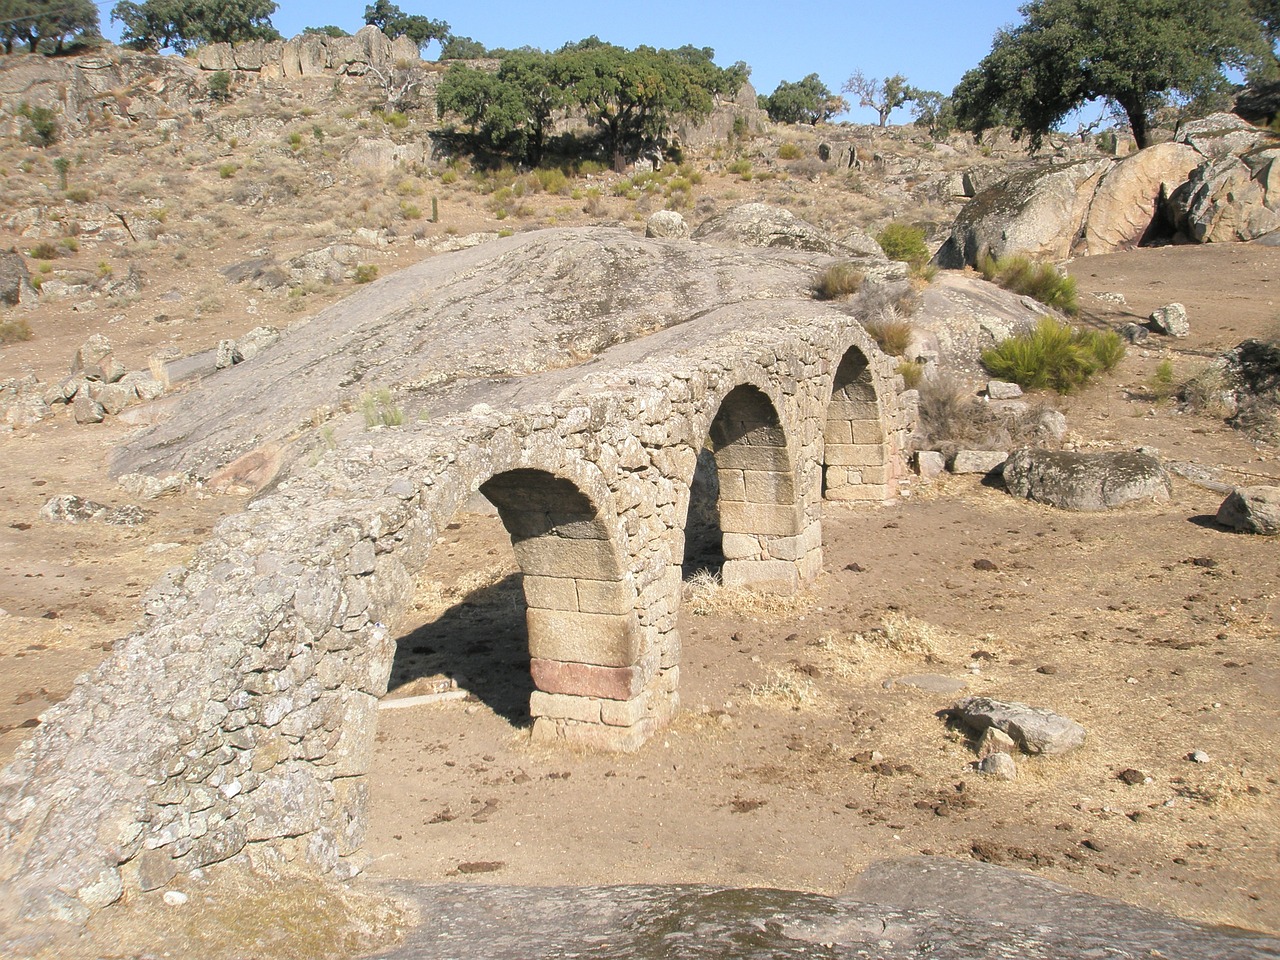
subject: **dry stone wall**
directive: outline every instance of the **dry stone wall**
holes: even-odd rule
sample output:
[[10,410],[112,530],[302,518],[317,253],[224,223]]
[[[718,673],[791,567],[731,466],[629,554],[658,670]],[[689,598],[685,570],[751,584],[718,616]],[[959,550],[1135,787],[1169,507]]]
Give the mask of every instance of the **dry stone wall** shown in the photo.
[[501,411],[487,406],[404,430],[378,432],[341,447],[218,526],[189,566],[168,573],[145,597],[145,622],[59,704],[0,776],[0,922],[79,920],[131,889],[154,889],[183,872],[238,856],[280,857],[344,876],[363,841],[378,699],[386,690],[396,643],[390,631],[437,536],[478,489],[498,507],[524,577],[534,691],[530,704],[536,739],[633,750],[671,717],[678,705],[681,652],[677,625],[685,524],[698,453],[710,442],[719,471],[726,582],[791,591],[820,572],[822,489],[856,500],[893,496],[907,427],[898,410],[893,368],[850,316],[822,303],[779,300],[734,304],[646,338],[641,361],[626,345],[601,355],[576,378]]

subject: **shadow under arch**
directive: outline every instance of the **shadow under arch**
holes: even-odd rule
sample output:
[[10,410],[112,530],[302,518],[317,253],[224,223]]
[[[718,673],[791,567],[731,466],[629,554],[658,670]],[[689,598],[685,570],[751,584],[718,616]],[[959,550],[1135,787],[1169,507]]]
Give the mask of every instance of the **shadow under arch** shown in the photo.
[[[743,586],[775,592],[791,592],[815,574],[820,561],[820,535],[816,521],[807,525],[800,500],[794,459],[785,431],[771,398],[753,384],[739,384],[724,396],[709,426],[705,446],[714,462],[716,509],[721,534],[722,582],[729,586]],[[697,492],[691,483],[688,514],[698,519]],[[700,468],[709,469],[705,456],[700,459]]]
[[856,344],[845,350],[833,378],[831,398],[827,406],[824,428],[823,497],[829,500],[881,502],[891,496],[889,453],[873,369],[866,353]]

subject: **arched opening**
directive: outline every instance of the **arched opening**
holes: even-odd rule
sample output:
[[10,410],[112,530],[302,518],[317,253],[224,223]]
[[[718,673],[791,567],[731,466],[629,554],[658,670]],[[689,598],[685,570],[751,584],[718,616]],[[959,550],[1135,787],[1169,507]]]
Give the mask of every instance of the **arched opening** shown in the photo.
[[[820,550],[820,537],[815,520],[812,531],[805,524],[799,500],[793,460],[777,413],[770,399],[755,386],[739,385],[725,397],[709,429],[708,443],[714,462],[723,563],[720,574],[725,585],[788,593],[817,573],[813,554]],[[696,502],[691,494],[691,514]]]
[[682,579],[686,581],[698,576],[708,576],[718,580],[722,574],[725,560],[719,510],[719,480],[714,451],[707,445],[699,453],[690,489],[689,501],[684,528],[684,552],[681,565]]
[[842,358],[835,375],[824,428],[823,495],[828,500],[863,501],[883,501],[889,497],[890,474],[887,448],[872,371],[867,356],[858,347],[851,347]]

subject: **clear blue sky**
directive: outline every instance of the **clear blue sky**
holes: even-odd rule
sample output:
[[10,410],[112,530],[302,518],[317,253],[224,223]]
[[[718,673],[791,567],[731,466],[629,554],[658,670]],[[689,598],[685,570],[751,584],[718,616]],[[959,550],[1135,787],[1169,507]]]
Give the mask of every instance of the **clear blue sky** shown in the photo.
[[[715,48],[717,63],[725,67],[741,59],[752,67],[752,82],[758,92],[769,94],[781,80],[795,81],[814,71],[835,92],[855,69],[878,78],[902,72],[914,86],[950,93],[962,74],[988,53],[996,29],[1019,20],[1019,0],[860,0],[743,0],[737,3],[658,0],[556,0],[547,3],[530,0],[446,0],[436,3],[406,0],[398,4],[404,11],[447,21],[455,33],[472,37],[490,47],[534,46],[550,50],[591,35],[624,46],[677,47],[686,43]],[[310,26],[335,25],[352,32],[362,26],[365,3],[360,0],[283,0],[271,22],[287,38]],[[110,3],[103,5],[103,31],[110,37],[118,37],[118,25],[109,24]],[[860,122],[874,122],[874,111],[855,109],[847,118]],[[908,115],[900,110],[891,120],[906,123]]]

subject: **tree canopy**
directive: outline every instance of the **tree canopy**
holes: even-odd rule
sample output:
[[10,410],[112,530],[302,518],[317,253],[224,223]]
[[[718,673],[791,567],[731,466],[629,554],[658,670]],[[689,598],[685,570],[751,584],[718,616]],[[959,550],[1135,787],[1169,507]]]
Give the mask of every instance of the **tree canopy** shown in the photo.
[[774,122],[815,125],[849,109],[847,101],[831,92],[815,72],[796,82],[781,81],[772,94],[759,97],[760,105]]
[[99,19],[97,7],[91,0],[0,0],[0,39],[4,44],[6,52],[11,53],[16,44],[25,44],[32,53],[45,41],[52,43],[54,52],[60,52],[67,39],[78,35],[99,36]]
[[997,32],[990,54],[964,76],[952,95],[959,126],[977,133],[996,125],[1009,124],[1016,136],[1029,135],[1032,147],[1073,109],[1096,99],[1106,100],[1124,113],[1139,147],[1148,145],[1151,113],[1171,98],[1192,99],[1227,84],[1223,67],[1262,70],[1275,67],[1256,7],[1271,5],[1269,0],[1158,0],[1032,0],[1019,8],[1024,22]]
[[364,18],[365,24],[376,26],[393,39],[405,35],[421,49],[425,48],[432,40],[446,41],[450,34],[450,25],[442,20],[434,20],[425,16],[405,13],[399,6],[386,0],[377,0],[366,8]]
[[879,126],[885,127],[892,111],[902,106],[911,99],[912,89],[903,75],[895,74],[881,81],[874,78],[868,78],[859,70],[852,74],[842,88],[842,92],[850,93],[857,97],[860,106],[873,108],[877,111]]
[[444,77],[436,97],[439,113],[456,112],[468,122],[488,147],[515,154],[531,164],[540,161],[555,112],[562,108],[578,108],[597,132],[606,155],[620,168],[628,158],[663,142],[678,118],[706,116],[712,111],[715,95],[735,93],[750,72],[744,63],[723,70],[714,64],[714,50],[689,46],[667,51],[644,46],[629,50],[591,37],[548,54],[537,50],[494,51],[502,60],[496,76],[456,65]]
[[140,3],[133,0],[121,0],[112,9],[111,20],[122,23],[122,44],[137,49],[151,50],[172,49],[181,54],[201,44],[282,39],[269,20],[278,5],[272,0],[144,0]]

